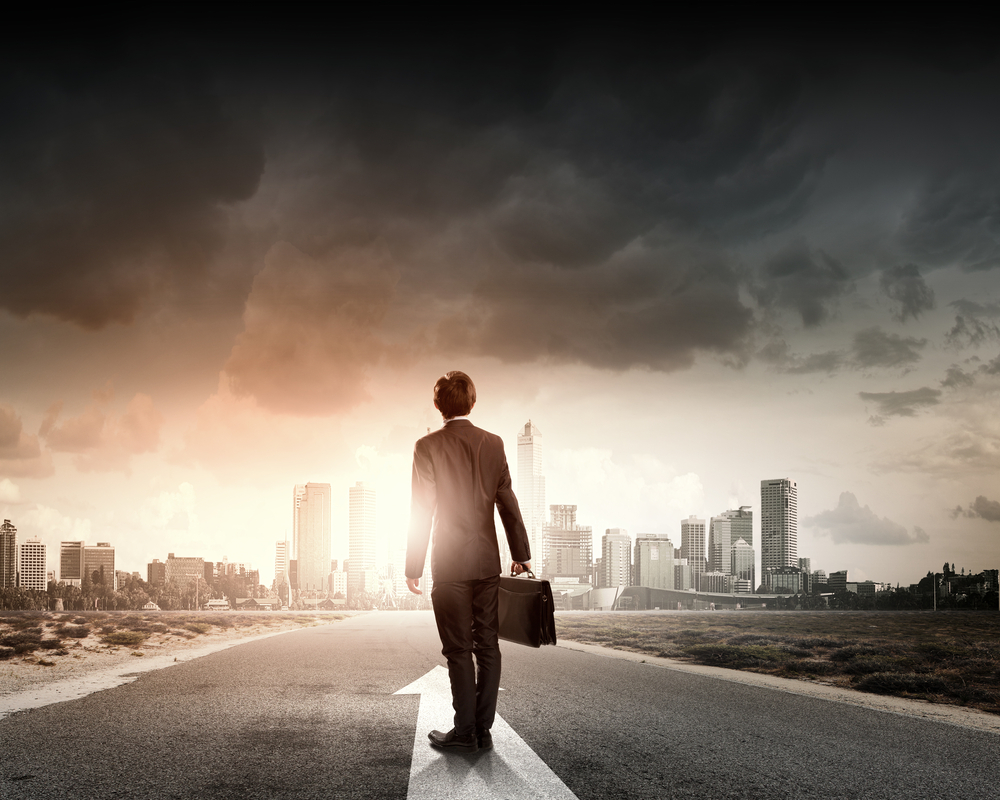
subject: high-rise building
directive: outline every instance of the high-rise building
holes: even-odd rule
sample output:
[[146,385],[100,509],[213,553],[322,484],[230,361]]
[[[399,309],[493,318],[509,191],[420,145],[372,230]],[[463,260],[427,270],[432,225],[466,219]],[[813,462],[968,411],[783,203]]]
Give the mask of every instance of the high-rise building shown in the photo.
[[376,495],[374,487],[362,480],[349,490],[349,547],[348,570],[348,601],[349,605],[363,591],[376,589],[379,587],[366,585],[366,576],[370,577],[375,567]]
[[795,481],[785,478],[761,481],[761,562],[762,574],[770,569],[778,569],[786,567],[798,567],[797,542],[797,486]]
[[674,546],[668,534],[647,534],[641,533],[636,536],[634,548],[633,571],[633,585],[663,589],[675,589],[675,571]]
[[706,561],[706,521],[691,515],[688,519],[681,521],[681,557],[687,560],[693,576],[705,571]]
[[748,581],[749,591],[753,591],[756,587],[755,578],[755,565],[756,555],[754,550],[744,539],[740,538],[733,545],[731,549],[730,572],[737,581]]
[[106,542],[100,542],[94,546],[84,546],[83,551],[83,573],[96,585],[95,575],[99,578],[103,577],[104,584],[109,590],[113,591],[117,589],[115,571],[115,548]]
[[174,553],[169,553],[164,569],[166,582],[174,582],[181,591],[185,590],[196,585],[198,579],[204,579],[205,571],[205,562],[203,558],[197,557],[176,557]]
[[298,563],[298,587],[299,591],[325,593],[330,569],[331,549],[331,485],[327,483],[308,483],[303,486],[296,486],[293,496],[293,530],[297,538],[294,547]]
[[60,581],[79,586],[84,573],[84,541],[62,541],[60,547]]
[[30,539],[20,546],[18,564],[18,584],[21,588],[45,591],[47,587],[46,545],[36,539]]
[[291,546],[291,551],[289,555],[289,560],[298,558],[299,534],[299,512],[302,500],[305,496],[306,486],[303,484],[293,486],[293,516]]
[[724,517],[730,520],[731,540],[730,546],[740,539],[743,539],[749,546],[754,547],[753,524],[753,515],[750,506],[742,506],[738,509],[725,511],[720,516]]
[[730,553],[732,546],[731,519],[723,515],[711,517],[709,525],[708,544],[708,567],[710,571],[721,572],[729,574],[730,560]]
[[290,559],[290,544],[289,540],[277,540],[275,550],[274,579],[275,591],[278,591],[278,587],[288,584],[288,563]]
[[543,527],[542,544],[542,575],[550,580],[558,579],[563,582],[576,581],[589,584],[592,576],[593,557],[592,526],[579,526],[576,521],[577,505],[550,505],[552,521]]
[[[539,564],[542,553],[542,539],[546,522],[545,481],[542,471],[542,434],[538,427],[529,420],[517,436],[517,454],[518,474],[516,494],[529,539],[532,560]],[[502,557],[505,569],[510,565],[509,549],[504,536],[501,540],[503,548]]]
[[602,553],[597,584],[598,588],[611,588],[631,585],[631,564],[632,560],[631,539],[625,529],[607,529],[602,538]]
[[147,566],[147,581],[150,585],[161,586],[166,583],[166,564],[154,558]]
[[16,538],[17,528],[6,518],[0,528],[0,588],[14,588],[16,584],[17,569],[16,558]]

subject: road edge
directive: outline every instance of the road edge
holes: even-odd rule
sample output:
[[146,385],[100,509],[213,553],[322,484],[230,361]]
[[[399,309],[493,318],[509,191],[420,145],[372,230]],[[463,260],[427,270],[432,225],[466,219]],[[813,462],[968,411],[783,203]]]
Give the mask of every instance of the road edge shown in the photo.
[[676,660],[568,640],[558,641],[558,647],[599,656],[622,659],[655,667],[783,692],[952,725],[969,729],[1000,735],[1000,717],[975,709],[931,703],[927,701],[871,694],[828,684],[784,678],[768,675],[694,664]]

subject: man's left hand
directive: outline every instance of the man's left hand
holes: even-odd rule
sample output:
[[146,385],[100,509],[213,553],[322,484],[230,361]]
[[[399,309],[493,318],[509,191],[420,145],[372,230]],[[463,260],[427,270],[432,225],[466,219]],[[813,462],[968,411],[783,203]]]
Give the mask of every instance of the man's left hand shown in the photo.
[[422,591],[418,587],[420,578],[407,578],[406,580],[407,586],[410,592],[418,595],[422,595]]

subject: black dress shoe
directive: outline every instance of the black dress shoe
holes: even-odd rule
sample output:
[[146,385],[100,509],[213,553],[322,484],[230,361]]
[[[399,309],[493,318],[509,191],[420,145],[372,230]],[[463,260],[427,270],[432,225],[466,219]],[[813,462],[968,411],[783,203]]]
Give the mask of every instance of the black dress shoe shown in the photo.
[[454,752],[467,753],[475,753],[478,749],[477,739],[476,735],[456,736],[454,729],[452,730],[446,733],[442,733],[436,730],[429,732],[428,737],[432,745],[440,749]]
[[491,733],[488,729],[484,731],[478,731],[476,737],[479,750],[488,750],[493,748],[493,741]]

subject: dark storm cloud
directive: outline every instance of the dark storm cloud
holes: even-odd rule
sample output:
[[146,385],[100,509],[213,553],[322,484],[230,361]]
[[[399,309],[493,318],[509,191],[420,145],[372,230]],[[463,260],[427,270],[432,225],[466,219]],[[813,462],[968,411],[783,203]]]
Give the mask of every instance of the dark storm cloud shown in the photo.
[[791,352],[786,342],[782,339],[774,339],[758,351],[755,355],[758,359],[781,371],[793,374],[802,374],[821,373],[834,374],[844,367],[847,362],[846,355],[843,351],[829,351],[811,354],[807,356],[799,356]]
[[4,262],[0,274],[0,304],[15,314],[45,313],[95,330],[110,322],[129,322],[152,293],[202,276],[222,244],[227,224],[222,207],[253,195],[264,166],[261,143],[229,116],[208,77],[189,67],[138,55],[125,63],[69,63],[71,59],[57,59],[57,65],[8,71],[0,84],[0,100],[5,110],[5,122],[0,131],[0,149],[5,164],[0,174],[0,240]]
[[963,299],[949,304],[959,312],[956,316],[954,325],[946,336],[946,343],[954,347],[978,347],[989,341],[1000,341],[1000,325],[992,321],[1000,317],[1000,303],[994,302],[983,304]]
[[968,508],[964,508],[960,505],[955,508],[951,513],[952,520],[961,516],[969,518],[981,518],[991,522],[1000,523],[1000,501],[996,501],[990,500],[984,496],[977,496],[974,502],[970,503]]
[[899,321],[905,322],[908,317],[917,318],[922,312],[934,309],[934,292],[925,282],[917,266],[912,264],[894,266],[882,271],[879,283],[880,291],[898,304],[893,313]]
[[8,405],[0,405],[0,478],[17,477],[47,477],[54,472],[50,452],[42,450],[37,436],[30,435],[24,431],[22,421],[15,409]]
[[841,296],[854,290],[854,284],[847,269],[835,259],[821,251],[812,252],[803,241],[797,241],[778,253],[764,264],[758,285],[754,287],[754,295],[762,305],[779,307],[797,312],[806,327],[815,327],[827,319],[833,305]]
[[885,424],[886,418],[894,416],[911,417],[916,415],[920,409],[939,404],[942,392],[928,387],[923,387],[916,390],[901,392],[896,391],[880,393],[860,392],[859,397],[866,403],[874,404],[878,412],[868,420],[873,425]]
[[941,381],[941,385],[946,388],[956,389],[957,388],[972,386],[975,382],[974,376],[967,373],[959,367],[954,365],[946,370],[946,377]]
[[997,235],[1000,225],[1000,192],[997,188],[998,169],[994,158],[967,167],[954,167],[947,176],[928,181],[906,214],[900,237],[903,244],[912,255],[924,263],[936,266],[959,266],[968,272],[1000,267],[1000,240]]
[[[799,37],[755,39],[742,29],[620,35],[561,22],[529,39],[505,32],[398,30],[388,37],[383,26],[320,32],[255,30],[226,37],[123,37],[99,60],[79,46],[64,57],[21,57],[1,84],[8,123],[0,134],[4,167],[0,181],[0,304],[17,314],[44,313],[90,328],[131,320],[150,299],[192,309],[218,285],[229,286],[246,322],[226,368],[237,392],[294,413],[325,413],[362,401],[368,366],[435,347],[519,361],[578,362],[602,368],[684,369],[705,351],[732,365],[746,362],[755,325],[746,290],[765,311],[792,312],[809,328],[822,325],[873,266],[856,257],[858,234],[832,217],[821,248],[804,221],[839,191],[852,199],[868,195],[868,172],[852,160],[852,141],[874,148],[873,163],[892,161],[898,149],[887,135],[870,136],[847,98],[870,98],[870,63],[830,41],[804,48]],[[990,184],[927,180],[924,147],[891,181],[920,186],[916,200],[890,215],[906,224],[877,234],[910,264],[883,272],[883,288],[904,321],[928,309],[932,300],[919,270],[938,261],[909,253],[938,253],[972,268],[989,258]],[[940,74],[947,59],[914,53],[884,52],[881,44],[860,54],[895,66],[902,86],[922,86],[927,74]],[[896,337],[854,354],[870,367],[912,364],[916,341]],[[789,371],[833,372],[850,358],[832,350],[786,361]],[[980,59],[943,73],[978,97],[990,61]],[[886,116],[910,122],[914,110],[893,93]],[[282,399],[278,376],[301,393],[301,401]],[[293,291],[276,282],[286,272],[302,280]],[[322,392],[309,382],[317,364],[325,377]],[[300,256],[264,260],[287,247]],[[977,140],[969,151],[993,152]]]
[[925,543],[931,538],[921,527],[915,527],[911,535],[905,527],[885,517],[880,517],[866,505],[862,507],[853,493],[844,491],[840,496],[837,507],[805,519],[804,526],[816,528],[831,538],[834,543],[841,544],[845,543],[884,546],[894,546]]
[[862,369],[875,368],[907,368],[921,359],[920,351],[927,345],[927,340],[901,336],[886,332],[876,326],[858,332],[854,337],[852,345],[853,364]]

